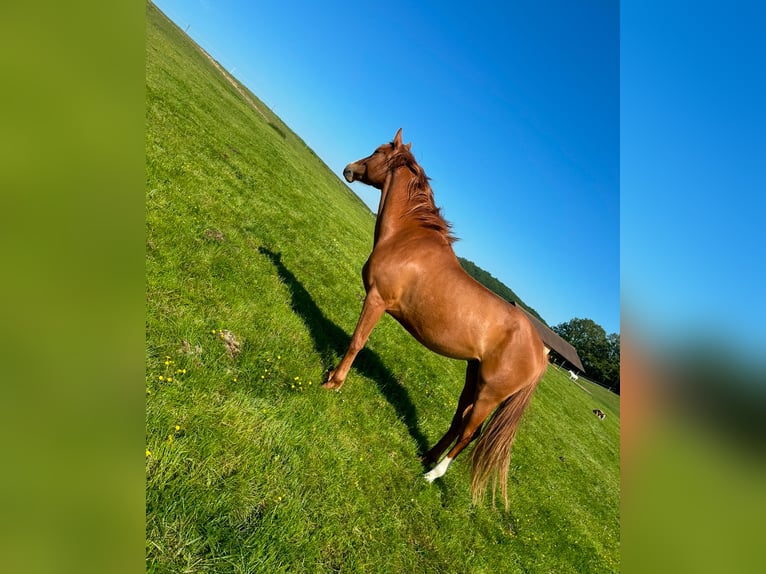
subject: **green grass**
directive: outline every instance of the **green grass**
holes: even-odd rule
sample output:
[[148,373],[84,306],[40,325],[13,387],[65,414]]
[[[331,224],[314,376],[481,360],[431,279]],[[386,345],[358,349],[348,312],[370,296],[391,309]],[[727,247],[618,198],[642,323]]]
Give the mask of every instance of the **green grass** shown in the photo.
[[[498,502],[472,506],[469,493],[469,455],[460,456],[444,478],[429,486],[416,456],[445,432],[462,385],[465,364],[429,353],[388,316],[377,326],[340,393],[317,388],[325,371],[340,359],[358,317],[363,291],[359,272],[370,250],[375,217],[294,133],[249,92],[246,99],[181,31],[149,4],[147,8],[146,131],[146,270],[147,274],[146,469],[146,559],[149,572],[613,572],[619,570],[619,398],[605,390],[585,393],[553,367],[544,378],[522,423],[511,462],[508,512]],[[230,331],[240,346],[232,359],[223,332]],[[590,412],[595,407],[608,413],[602,422]]]

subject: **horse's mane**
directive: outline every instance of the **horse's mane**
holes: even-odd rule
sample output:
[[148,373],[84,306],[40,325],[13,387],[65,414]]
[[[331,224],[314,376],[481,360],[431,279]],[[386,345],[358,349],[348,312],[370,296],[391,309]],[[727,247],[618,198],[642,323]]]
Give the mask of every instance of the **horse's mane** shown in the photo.
[[406,167],[414,174],[408,183],[408,199],[411,205],[406,214],[412,217],[423,227],[437,231],[442,234],[449,243],[454,243],[457,239],[451,232],[452,225],[443,218],[441,211],[435,204],[433,192],[429,183],[429,179],[408,148],[403,147],[389,159],[389,169],[395,169],[401,167]]

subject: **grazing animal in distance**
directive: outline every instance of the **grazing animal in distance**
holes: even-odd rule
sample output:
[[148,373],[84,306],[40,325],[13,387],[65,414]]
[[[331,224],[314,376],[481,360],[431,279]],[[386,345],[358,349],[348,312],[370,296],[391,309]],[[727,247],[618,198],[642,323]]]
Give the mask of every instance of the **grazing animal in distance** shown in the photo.
[[[365,344],[371,332],[384,313],[390,314],[418,341],[434,352],[467,362],[465,381],[452,421],[445,435],[421,458],[426,468],[433,466],[424,476],[430,483],[443,476],[452,462],[473,440],[478,439],[472,454],[471,494],[475,503],[482,498],[490,479],[494,487],[499,483],[503,499],[507,508],[507,475],[511,448],[521,417],[548,365],[547,351],[534,326],[522,311],[481,285],[463,270],[453,250],[450,227],[435,204],[429,180],[411,152],[411,144],[403,144],[400,128],[391,142],[380,145],[370,156],[346,165],[343,174],[348,182],[358,181],[381,190],[381,195],[375,226],[372,252],[361,272],[366,294],[360,316],[346,353],[338,365],[328,373],[324,388],[338,389],[343,385],[353,361]],[[483,424],[494,411],[490,423]],[[447,455],[439,460],[451,445]]]
[[598,409],[595,409],[592,411],[599,419],[604,420],[606,416],[604,412],[602,410]]

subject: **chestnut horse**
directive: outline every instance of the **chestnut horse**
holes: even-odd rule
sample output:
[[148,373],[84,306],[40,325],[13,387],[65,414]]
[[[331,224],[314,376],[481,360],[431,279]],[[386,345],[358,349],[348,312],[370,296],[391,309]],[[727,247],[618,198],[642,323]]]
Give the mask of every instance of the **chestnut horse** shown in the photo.
[[[386,311],[424,346],[442,355],[467,361],[465,383],[449,430],[422,459],[426,467],[436,464],[425,476],[429,483],[444,475],[451,462],[473,440],[482,435],[472,453],[471,494],[475,502],[482,498],[489,480],[500,484],[502,496],[507,508],[507,475],[511,447],[521,416],[548,364],[547,352],[537,332],[524,313],[477,282],[463,270],[453,250],[449,224],[444,220],[434,202],[428,179],[410,151],[411,144],[403,145],[400,128],[392,142],[380,146],[370,156],[345,166],[343,174],[348,182],[359,181],[382,190],[375,228],[373,250],[361,272],[367,296],[347,352],[335,369],[329,372],[324,388],[338,389],[342,386],[354,359],[365,344],[373,328]],[[482,434],[481,426],[494,409],[494,415]],[[454,441],[454,446],[437,465],[439,458]]]

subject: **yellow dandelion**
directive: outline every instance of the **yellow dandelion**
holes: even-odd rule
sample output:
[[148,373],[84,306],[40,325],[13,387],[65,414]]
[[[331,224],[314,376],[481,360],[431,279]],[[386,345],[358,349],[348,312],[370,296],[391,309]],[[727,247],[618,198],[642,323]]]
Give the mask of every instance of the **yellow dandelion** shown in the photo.
[[235,376],[233,379],[233,382],[237,383],[235,382],[237,382],[237,378]]
[[216,334],[216,330],[214,329],[212,330],[211,331],[212,334]]
[[278,354],[277,359],[281,359],[281,355],[279,355]]
[[168,382],[172,382],[173,380],[173,378],[172,377],[168,377],[167,380]]
[[150,450],[146,449],[146,457],[148,457],[152,455],[152,452]]
[[300,377],[298,376],[297,376],[293,378],[295,379],[293,380],[298,381]]
[[175,430],[178,431],[179,431],[181,427],[179,426],[181,425],[175,425]]
[[167,438],[167,442],[170,443],[172,443],[174,439],[173,435],[171,434],[169,434]]
[[265,379],[265,376],[263,375],[261,375],[261,379]]
[[164,376],[160,375],[159,378],[160,381],[164,381]]

